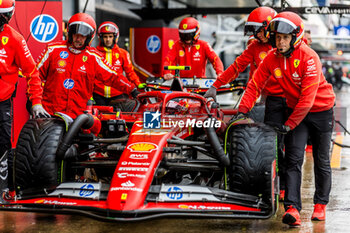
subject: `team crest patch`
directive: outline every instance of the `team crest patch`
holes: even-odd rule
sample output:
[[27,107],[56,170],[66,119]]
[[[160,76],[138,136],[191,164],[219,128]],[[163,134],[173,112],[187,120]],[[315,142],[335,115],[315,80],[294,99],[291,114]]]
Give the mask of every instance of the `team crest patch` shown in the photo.
[[259,57],[262,61],[267,55],[267,53],[264,51],[259,54]]
[[280,68],[276,68],[274,71],[274,76],[277,78],[281,78],[282,77],[282,73]]
[[198,51],[200,49],[200,45],[197,45],[195,46]]
[[3,36],[2,39],[2,44],[5,45],[8,43],[9,38],[5,36]]
[[119,54],[119,53],[116,53],[115,56],[118,60],[120,55]]
[[86,62],[88,58],[87,56],[83,56],[82,60],[84,61],[82,62]]
[[300,62],[300,60],[296,59],[294,61],[294,67],[297,68],[299,66]]
[[183,29],[187,29],[187,24],[183,24]]
[[179,56],[181,57],[185,56],[183,55],[185,54],[183,50],[179,50]]

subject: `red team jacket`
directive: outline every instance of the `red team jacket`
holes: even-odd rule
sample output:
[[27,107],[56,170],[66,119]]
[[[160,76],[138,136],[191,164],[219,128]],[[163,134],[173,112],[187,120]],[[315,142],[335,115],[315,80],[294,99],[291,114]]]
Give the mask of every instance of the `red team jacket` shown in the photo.
[[32,101],[33,105],[41,104],[41,98],[42,92],[41,81],[39,77],[39,73],[36,68],[36,65],[33,59],[25,41],[23,37],[10,26],[5,24],[0,34],[0,101],[4,101],[10,98],[15,90],[15,86],[18,80],[18,76],[19,68],[21,68],[22,74],[26,77],[28,86],[27,91],[29,99]]
[[[250,63],[250,74],[249,81],[253,74],[259,65],[267,55],[267,53],[273,48],[267,43],[261,43],[259,40],[255,39],[248,46],[241,55],[237,57],[233,64],[230,65],[221,76],[219,76],[213,85],[217,89],[226,84],[234,80],[238,77],[239,73],[243,72]],[[279,96],[283,97],[283,92],[278,83],[276,79],[272,76],[264,87],[264,91],[266,95]]]
[[[175,42],[172,48],[168,53],[163,65],[166,66],[191,66],[191,70],[186,70],[180,71],[180,77],[191,77],[195,76],[199,78],[202,77],[206,77],[205,74],[206,69],[207,59],[211,62],[218,76],[223,72],[224,68],[222,62],[218,56],[207,42],[199,40],[190,46],[185,45],[180,41]],[[164,70],[162,74],[172,73],[172,71]]]
[[122,74],[117,74],[96,49],[88,46],[85,50],[80,51],[73,48],[68,48],[67,41],[49,43],[47,47],[43,52],[39,58],[38,66],[40,77],[45,83],[43,95],[43,106],[51,115],[55,112],[62,112],[74,118],[78,115],[83,113],[86,108],[88,100],[92,97],[95,79],[98,79],[124,93],[129,93],[135,88]]
[[[117,45],[113,45],[115,46],[111,49],[101,46],[96,47],[100,52],[104,54],[105,58],[113,67],[119,74],[123,74],[123,71],[125,71],[126,77],[137,86],[141,83],[138,77],[134,71],[133,66],[131,62],[129,53],[125,50],[121,48]],[[119,90],[109,86],[103,84],[103,82],[96,79],[94,92],[98,94],[107,98],[117,96],[123,94]]]
[[335,96],[331,84],[327,83],[322,72],[322,66],[319,58],[315,51],[310,48],[303,42],[291,55],[291,57],[287,58],[278,53],[275,49],[270,51],[267,56],[260,65],[254,74],[252,79],[248,84],[246,91],[242,99],[239,107],[239,111],[245,113],[251,110],[254,105],[256,100],[260,95],[261,90],[264,86],[270,76],[274,76],[283,90],[285,95],[288,107],[293,109],[293,113],[289,117],[285,124],[293,129],[302,121],[309,112],[319,112],[329,110],[334,106],[335,100]]

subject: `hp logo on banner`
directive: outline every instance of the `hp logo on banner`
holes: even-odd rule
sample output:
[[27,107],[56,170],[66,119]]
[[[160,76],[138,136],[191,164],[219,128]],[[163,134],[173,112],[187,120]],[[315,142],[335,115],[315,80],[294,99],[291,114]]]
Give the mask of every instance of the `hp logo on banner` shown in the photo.
[[147,50],[151,53],[156,53],[160,50],[161,44],[161,42],[158,36],[154,35],[152,35],[147,39],[146,44]]
[[42,14],[35,17],[32,21],[30,27],[31,33],[35,40],[40,41],[38,42],[46,43],[51,41],[54,40],[58,33],[59,29],[58,24],[54,17],[51,16],[46,14]]

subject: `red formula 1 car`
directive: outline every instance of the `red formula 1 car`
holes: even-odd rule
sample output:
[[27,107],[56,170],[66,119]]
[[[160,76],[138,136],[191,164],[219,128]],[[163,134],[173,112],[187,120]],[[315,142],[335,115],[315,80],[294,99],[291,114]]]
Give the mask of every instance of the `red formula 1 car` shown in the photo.
[[[276,133],[270,128],[261,123],[255,123],[248,118],[230,121],[235,111],[220,109],[217,103],[208,100],[197,94],[173,90],[144,92],[138,96],[139,104],[133,113],[114,111],[112,107],[95,107],[73,120],[63,114],[47,119],[30,119],[22,130],[18,140],[14,161],[14,180],[17,194],[12,198],[6,200],[10,203],[0,208],[4,210],[64,213],[77,213],[103,220],[120,221],[132,221],[159,217],[176,216],[227,218],[268,218],[275,213],[278,192],[278,177],[276,177]],[[172,87],[179,87],[178,79],[174,79]]]

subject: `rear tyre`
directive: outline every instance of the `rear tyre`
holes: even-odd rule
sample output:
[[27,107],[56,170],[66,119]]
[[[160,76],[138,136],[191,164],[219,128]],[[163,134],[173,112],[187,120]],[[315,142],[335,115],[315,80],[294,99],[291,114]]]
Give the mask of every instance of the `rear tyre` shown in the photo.
[[229,133],[229,151],[231,163],[230,174],[230,189],[233,191],[263,197],[263,200],[270,202],[272,189],[272,172],[276,169],[272,169],[273,163],[276,158],[276,132],[263,124],[252,124],[250,125],[236,125]]
[[29,189],[33,189],[37,190],[43,188],[48,188],[55,187],[59,182],[58,160],[56,162],[56,151],[65,131],[65,123],[57,119],[30,119],[24,126],[19,136],[15,152],[14,165],[14,172],[15,186],[18,191]]

